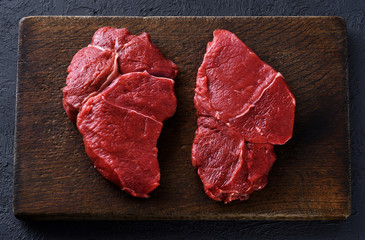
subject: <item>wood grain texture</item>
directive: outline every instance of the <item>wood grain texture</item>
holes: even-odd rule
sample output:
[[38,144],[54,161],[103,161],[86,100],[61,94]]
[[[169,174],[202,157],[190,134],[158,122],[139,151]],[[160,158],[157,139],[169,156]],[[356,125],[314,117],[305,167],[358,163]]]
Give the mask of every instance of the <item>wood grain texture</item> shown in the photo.
[[[348,105],[347,50],[346,24],[342,18],[331,17],[106,17],[30,17],[22,20],[20,24],[15,148],[14,193],[14,214],[20,218],[43,219],[343,219],[349,216],[351,208]],[[94,32],[102,26],[125,27],[136,35],[144,31],[149,33],[153,42],[158,45],[165,56],[175,62],[179,69],[175,90],[178,101],[178,107],[175,115],[165,123],[158,145],[161,174],[161,185],[151,194],[151,199],[139,199],[131,197],[103,178],[93,167],[85,152],[81,137],[75,125],[69,121],[62,106],[62,92],[67,74],[66,70],[74,54],[80,49],[88,45]],[[196,72],[203,59],[207,42],[212,40],[212,31],[218,28],[232,31],[266,62],[283,74],[296,98],[297,104],[293,138],[286,145],[274,147],[278,158],[269,175],[269,182],[265,189],[253,193],[248,201],[237,201],[227,204],[213,201],[205,195],[199,178],[191,164],[190,155],[196,124],[195,110],[193,102]]]

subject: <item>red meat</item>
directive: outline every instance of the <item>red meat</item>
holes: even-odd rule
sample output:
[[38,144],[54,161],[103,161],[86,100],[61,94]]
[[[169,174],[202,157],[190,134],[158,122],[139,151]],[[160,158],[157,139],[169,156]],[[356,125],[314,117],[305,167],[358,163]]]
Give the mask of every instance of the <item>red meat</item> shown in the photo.
[[177,74],[177,66],[171,61],[166,59],[155,45],[151,42],[148,33],[143,33],[138,36],[133,35],[126,29],[120,29],[105,27],[100,29],[95,33],[91,44],[87,47],[80,50],[74,57],[68,69],[67,85],[63,90],[64,97],[63,100],[63,105],[69,118],[74,121],[84,102],[90,97],[100,92],[107,86],[120,74],[132,72],[141,72],[146,71],[152,75],[170,78],[174,79]]
[[211,198],[215,200],[228,202],[237,199],[243,200],[249,198],[247,193],[250,188],[248,177],[247,163],[245,159],[247,152],[246,144],[242,136],[237,133],[215,118],[207,117],[200,117],[198,120],[198,126],[192,149],[192,160],[194,167],[198,169],[198,173],[203,183],[206,194]]
[[73,58],[67,70],[69,73],[66,82],[67,86],[63,88],[64,99],[63,100],[63,105],[70,120],[75,121],[77,114],[81,108],[84,100],[86,98],[91,94],[98,92],[105,83],[108,83],[115,78],[119,74],[116,59],[116,54],[113,52],[108,50],[104,50],[94,47],[87,47],[80,50]]
[[[291,138],[294,120],[295,100],[282,75],[265,63],[231,32],[224,30],[215,30],[213,41],[208,44],[206,53],[203,62],[198,71],[194,100],[198,117],[198,127],[193,145],[192,156],[193,165],[197,168],[207,194],[212,199],[228,202],[236,199],[245,200],[255,190],[263,188],[267,182],[267,175],[275,159],[272,144],[283,144]],[[216,121],[214,126],[206,123]]]
[[263,92],[261,98],[252,106],[247,114],[230,119],[226,122],[229,125],[245,137],[246,141],[254,143],[259,143],[284,144],[291,138],[293,129],[295,105],[295,100],[286,83],[282,75],[279,73],[268,88]]
[[98,29],[95,33],[92,39],[91,45],[99,47],[105,49],[105,48],[114,51],[119,51],[130,39],[134,37],[126,28],[120,28],[122,29],[108,27],[105,27]]
[[98,30],[95,34],[90,45],[80,50],[73,58],[68,70],[67,85],[63,90],[63,105],[68,116],[73,121],[77,121],[77,126],[83,137],[86,152],[99,172],[107,179],[119,186],[120,188],[133,196],[146,198],[159,185],[160,173],[157,157],[157,141],[163,126],[162,122],[173,115],[176,109],[176,98],[174,94],[174,79],[177,74],[177,68],[175,64],[164,57],[156,46],[152,44],[147,33],[136,36],[129,33],[127,29],[120,29],[105,27]]
[[84,105],[77,118],[77,127],[83,136],[86,152],[99,172],[107,179],[111,181],[130,194],[137,197],[149,197],[149,193],[159,185],[160,175],[156,144],[162,128],[162,121],[172,116],[176,108],[176,98],[173,91],[174,80],[152,76],[146,72],[141,73],[129,73],[121,76],[114,80],[112,84],[99,94],[89,99]]
[[157,47],[151,42],[149,34],[143,33],[138,36],[133,35],[126,29],[120,29],[105,27],[98,30],[94,35],[91,45],[97,46],[103,48],[107,48],[116,52],[118,55],[119,68],[121,73],[146,71],[153,75],[175,79],[177,73],[177,68],[175,64],[165,58]]
[[155,77],[146,72],[135,72],[121,75],[112,82],[99,96],[111,104],[119,107],[123,107],[137,112],[154,119],[160,122],[164,121],[172,116],[176,110],[177,102],[174,92],[174,79]]

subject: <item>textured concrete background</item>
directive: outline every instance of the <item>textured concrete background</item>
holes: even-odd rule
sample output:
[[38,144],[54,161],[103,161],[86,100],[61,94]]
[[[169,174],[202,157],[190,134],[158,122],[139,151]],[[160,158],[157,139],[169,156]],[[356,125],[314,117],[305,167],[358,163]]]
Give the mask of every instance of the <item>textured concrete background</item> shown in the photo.
[[[140,0],[76,1],[40,0],[36,1],[16,0],[0,0],[0,127],[0,239],[152,239],[312,239],[365,239],[365,160],[365,94],[365,24],[365,0],[352,1],[338,0],[318,0],[277,1],[273,0],[259,1],[252,0],[240,1],[219,0],[198,2],[194,0],[185,1],[169,0],[160,0],[154,1]],[[87,15],[96,16],[115,15],[119,16],[128,15],[146,16],[151,15],[205,15],[216,16],[232,15],[253,16],[276,15],[335,15],[344,17],[347,22],[348,32],[350,97],[352,181],[352,213],[347,221],[312,221],[294,222],[272,221],[145,221],[101,222],[25,222],[16,219],[12,213],[13,138],[14,130],[15,93],[17,66],[17,40],[19,20],[23,17],[32,15]]]

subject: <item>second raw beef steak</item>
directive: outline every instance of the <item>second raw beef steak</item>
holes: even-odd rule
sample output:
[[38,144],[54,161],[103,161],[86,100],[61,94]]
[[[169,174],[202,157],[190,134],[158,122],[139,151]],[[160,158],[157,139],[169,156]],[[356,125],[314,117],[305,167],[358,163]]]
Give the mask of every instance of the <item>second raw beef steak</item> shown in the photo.
[[246,200],[253,191],[265,187],[268,173],[276,159],[273,150],[273,144],[283,144],[291,138],[294,121],[295,101],[294,97],[281,74],[265,63],[254,53],[234,34],[225,30],[214,30],[214,40],[208,43],[203,62],[198,71],[196,85],[194,101],[198,118],[198,126],[192,148],[192,162],[202,180],[206,194],[214,200],[228,202],[237,199]]

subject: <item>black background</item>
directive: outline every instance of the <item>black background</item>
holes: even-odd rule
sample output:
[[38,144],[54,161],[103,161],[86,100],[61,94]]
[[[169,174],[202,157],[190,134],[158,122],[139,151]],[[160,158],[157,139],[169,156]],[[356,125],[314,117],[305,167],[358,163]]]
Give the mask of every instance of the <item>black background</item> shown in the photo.
[[[0,187],[0,239],[365,239],[365,178],[365,108],[365,46],[365,0],[351,1],[339,0],[327,1],[321,0],[277,1],[273,0],[259,1],[252,0],[240,1],[219,0],[211,1],[190,1],[160,0],[154,1],[140,0],[70,1],[47,0],[29,1],[22,1],[0,0]],[[99,16],[227,16],[289,16],[300,15],[307,16],[334,15],[344,17],[347,23],[348,33],[349,80],[350,102],[350,120],[352,183],[352,214],[346,221],[297,221],[293,222],[279,221],[162,221],[78,222],[26,222],[15,219],[12,211],[13,163],[15,97],[17,66],[18,25],[20,18],[34,15],[76,15]]]

